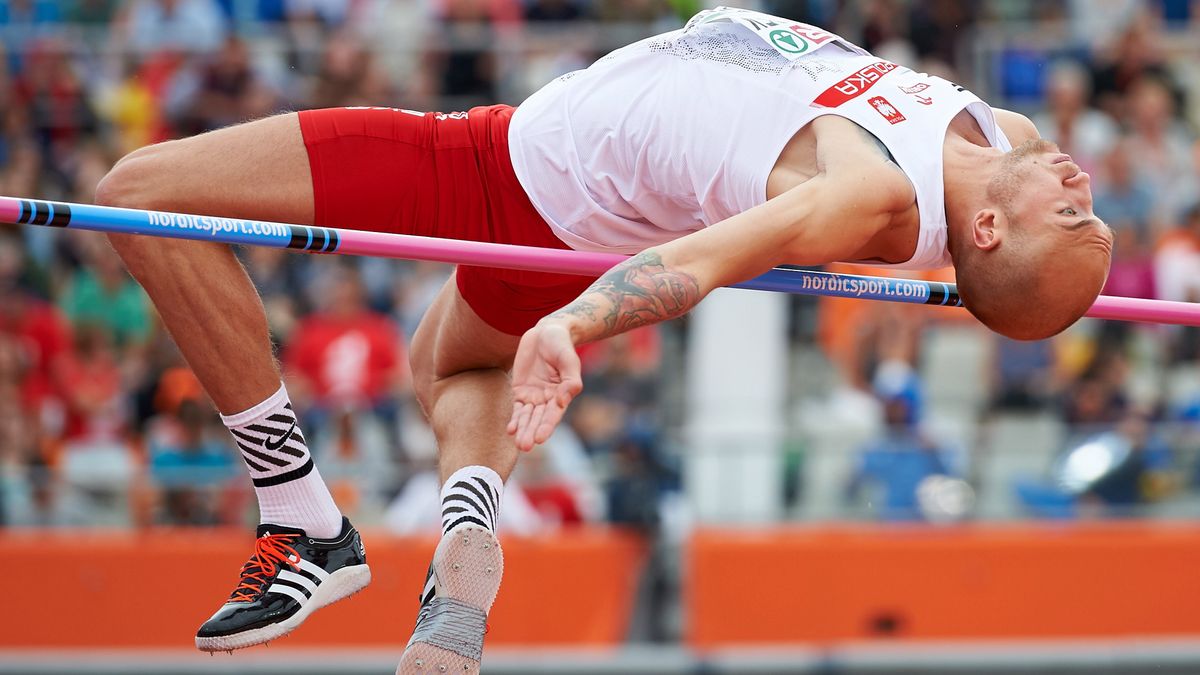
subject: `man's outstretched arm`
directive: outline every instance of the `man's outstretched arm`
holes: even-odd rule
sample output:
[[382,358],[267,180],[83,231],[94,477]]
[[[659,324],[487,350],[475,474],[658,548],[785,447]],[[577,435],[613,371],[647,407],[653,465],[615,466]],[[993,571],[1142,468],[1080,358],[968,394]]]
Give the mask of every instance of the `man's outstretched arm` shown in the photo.
[[685,269],[674,269],[665,264],[659,251],[650,248],[615,267],[599,279],[582,295],[570,304],[547,317],[544,321],[560,323],[570,329],[574,344],[581,344],[605,338],[639,327],[671,319],[683,315],[698,303],[703,296],[700,283],[694,275]]
[[638,327],[671,319],[687,313],[714,289],[754,277],[782,263],[819,264],[849,258],[889,222],[894,206],[865,171],[839,181],[820,176],[754,209],[677,240],[644,251],[608,271],[574,301],[543,320],[523,336],[513,367],[514,411],[507,430],[516,437],[517,446],[526,451],[547,438],[560,420],[567,405],[582,388],[576,345],[604,339]]

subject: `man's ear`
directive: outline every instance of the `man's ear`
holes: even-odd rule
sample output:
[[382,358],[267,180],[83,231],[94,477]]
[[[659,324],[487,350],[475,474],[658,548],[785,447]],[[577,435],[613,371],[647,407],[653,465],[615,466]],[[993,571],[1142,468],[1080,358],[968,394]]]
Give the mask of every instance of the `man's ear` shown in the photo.
[[1008,224],[1003,214],[993,209],[985,209],[978,212],[972,222],[972,242],[977,249],[986,251],[994,249],[1001,243]]

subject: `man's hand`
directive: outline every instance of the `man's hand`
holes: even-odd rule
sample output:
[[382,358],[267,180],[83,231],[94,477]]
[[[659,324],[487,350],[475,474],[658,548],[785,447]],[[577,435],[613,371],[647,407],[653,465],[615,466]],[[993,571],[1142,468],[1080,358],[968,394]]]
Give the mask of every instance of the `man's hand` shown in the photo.
[[561,420],[569,403],[582,390],[581,365],[570,333],[565,325],[555,322],[543,322],[526,332],[520,342],[512,372],[512,386],[514,397],[513,413],[507,428],[508,433],[514,436],[519,450],[528,451],[548,438]]

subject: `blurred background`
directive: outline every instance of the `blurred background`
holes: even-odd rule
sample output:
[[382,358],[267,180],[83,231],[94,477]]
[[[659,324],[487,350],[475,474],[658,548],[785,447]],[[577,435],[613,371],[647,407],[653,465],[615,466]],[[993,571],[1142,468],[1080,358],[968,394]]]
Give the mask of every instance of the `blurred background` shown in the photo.
[[[1200,673],[1200,335],[1193,329],[1084,320],[1054,340],[1021,344],[990,335],[961,311],[722,290],[688,318],[584,347],[585,390],[557,435],[523,460],[508,491],[501,524],[510,566],[489,634],[489,672],[927,673],[956,672]],[[84,232],[0,228],[0,573],[0,630],[0,672],[390,672],[411,628],[425,565],[437,532],[435,450],[410,393],[405,346],[448,269],[438,265],[245,249],[242,258],[263,296],[278,352],[319,465],[341,506],[366,532],[378,580],[372,590],[315,618],[282,646],[201,662],[189,648],[194,630],[231,588],[257,519],[253,495],[214,410],[159,323],[153,308],[101,237]],[[546,82],[632,40],[679,27],[703,5],[687,0],[2,0],[0,15],[0,194],[89,203],[98,179],[130,149],[286,110],[359,104],[450,111],[496,102],[516,104]],[[1107,294],[1200,302],[1200,3],[1193,0],[773,0],[744,6],[825,26],[887,59],[960,82],[994,105],[1023,112],[1094,177],[1095,210],[1118,234]]]

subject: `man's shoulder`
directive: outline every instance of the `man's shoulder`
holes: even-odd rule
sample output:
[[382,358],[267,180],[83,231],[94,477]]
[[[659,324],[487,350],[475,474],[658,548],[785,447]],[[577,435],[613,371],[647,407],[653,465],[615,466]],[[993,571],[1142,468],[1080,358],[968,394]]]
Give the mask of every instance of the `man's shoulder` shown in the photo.
[[1039,131],[1031,119],[1020,113],[999,108],[992,108],[997,124],[1008,138],[1012,146],[1016,147],[1027,141],[1041,138]]

